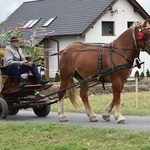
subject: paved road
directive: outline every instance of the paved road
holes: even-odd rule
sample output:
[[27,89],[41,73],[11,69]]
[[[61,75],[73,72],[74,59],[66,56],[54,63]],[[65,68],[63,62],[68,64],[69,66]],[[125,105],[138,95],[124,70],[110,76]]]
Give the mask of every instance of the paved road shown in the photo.
[[57,112],[50,112],[50,113],[47,117],[41,118],[37,117],[34,113],[33,111],[22,111],[20,110],[18,114],[14,116],[9,116],[8,115],[7,120],[12,121],[18,121],[31,122],[35,122],[48,123],[53,122],[61,124],[72,124],[88,126],[103,128],[111,128],[128,129],[141,130],[146,131],[150,131],[150,116],[125,116],[126,120],[127,120],[127,124],[117,124],[114,118],[113,119],[113,114],[111,117],[111,121],[109,122],[104,121],[101,116],[103,115],[98,115],[99,121],[100,122],[89,122],[88,119],[87,115],[84,113],[66,113],[67,117],[68,115],[68,122],[60,122],[58,121],[58,117]]

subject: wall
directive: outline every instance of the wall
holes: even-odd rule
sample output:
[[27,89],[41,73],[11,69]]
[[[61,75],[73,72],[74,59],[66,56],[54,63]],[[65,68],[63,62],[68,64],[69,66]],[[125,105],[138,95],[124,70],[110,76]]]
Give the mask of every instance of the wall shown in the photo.
[[[59,43],[59,50],[61,50],[68,46],[70,44],[74,42],[85,42],[84,37],[78,36],[64,36],[62,37],[55,37],[54,39],[58,41]],[[52,56],[50,57],[49,58],[49,76],[50,78],[54,78],[55,76],[55,74],[58,69],[58,56]],[[53,41],[50,38],[49,41],[49,47],[51,48],[51,52],[50,50],[49,55],[54,53],[57,52],[58,48],[57,46],[57,42]]]
[[[115,39],[123,32],[127,29],[127,22],[131,21],[132,22],[136,22],[144,19],[139,15],[140,14],[134,12],[133,7],[125,0],[119,0],[112,8],[112,10],[116,10],[119,12],[116,12],[113,16],[109,10],[90,30],[86,33],[85,37],[85,41],[89,43],[91,42],[92,43],[109,43],[113,41]],[[116,34],[113,36],[102,36],[102,25],[101,27],[102,21],[111,21],[115,22],[114,33]]]

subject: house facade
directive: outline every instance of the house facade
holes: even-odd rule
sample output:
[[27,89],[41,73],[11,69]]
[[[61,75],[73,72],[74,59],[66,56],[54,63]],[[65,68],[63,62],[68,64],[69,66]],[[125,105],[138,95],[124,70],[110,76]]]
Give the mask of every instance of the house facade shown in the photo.
[[[59,60],[59,56],[48,56],[63,49],[68,45],[74,42],[93,43],[109,43],[116,39],[119,35],[132,25],[133,22],[137,22],[146,19],[150,19],[149,14],[134,0],[106,0],[108,1],[102,0],[88,1],[84,0],[82,1],[76,0],[72,1],[66,0],[58,1],[60,0],[41,0],[43,1],[27,2],[22,4],[10,17],[14,18],[14,20],[9,18],[5,25],[9,26],[15,23],[15,21],[19,21],[19,18],[27,21],[32,19],[39,18],[33,27],[33,29],[41,23],[44,28],[49,32],[54,31],[50,35],[42,36],[39,42],[44,44],[46,48],[52,49],[45,52],[45,58],[47,71],[46,72],[47,76],[54,79],[56,71],[60,69],[58,64]],[[49,10],[43,10],[44,12],[40,10],[47,6],[45,5],[49,5]],[[27,8],[26,14],[29,11],[30,16],[27,14],[23,17],[24,12]],[[27,29],[26,34],[27,38],[29,35],[29,29]],[[142,57],[146,58],[146,55],[142,53]],[[18,16],[16,20],[15,19],[16,16]],[[47,19],[50,22],[46,22]],[[43,25],[45,21],[45,26]]]

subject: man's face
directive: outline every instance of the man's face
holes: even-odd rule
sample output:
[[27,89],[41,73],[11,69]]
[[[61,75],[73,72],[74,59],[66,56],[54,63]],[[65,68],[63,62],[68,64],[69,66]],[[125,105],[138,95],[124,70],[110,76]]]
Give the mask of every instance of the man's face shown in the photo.
[[12,45],[17,48],[19,47],[19,41],[15,41],[11,42]]

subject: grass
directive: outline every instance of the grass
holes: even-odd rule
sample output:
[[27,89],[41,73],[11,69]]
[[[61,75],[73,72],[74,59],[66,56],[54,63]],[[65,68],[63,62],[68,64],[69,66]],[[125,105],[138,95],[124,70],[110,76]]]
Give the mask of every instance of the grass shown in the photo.
[[25,123],[17,122],[1,121],[0,132],[0,149],[3,150],[34,150],[32,149],[39,150],[94,150],[150,150],[150,132],[128,130],[108,129],[103,129],[91,127],[84,127],[76,125],[70,125],[50,123]]
[[[122,93],[121,98],[121,110],[123,115],[138,115],[142,116],[146,115],[150,115],[150,93],[148,92],[139,92],[138,97],[138,108],[136,105],[135,97],[135,93],[133,92],[130,92],[126,93]],[[99,95],[90,95],[89,97],[89,101],[91,105],[94,112],[98,114],[99,114],[103,113],[105,109],[112,99],[112,94],[103,94]],[[76,109],[76,108],[73,107],[70,101],[66,98],[64,101],[64,107],[66,112],[81,112],[85,113],[85,109],[80,99],[79,103],[80,107]],[[58,104],[53,104],[55,105],[51,105],[52,111],[57,111],[58,107]]]

